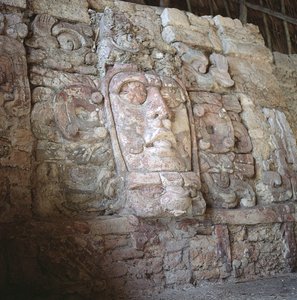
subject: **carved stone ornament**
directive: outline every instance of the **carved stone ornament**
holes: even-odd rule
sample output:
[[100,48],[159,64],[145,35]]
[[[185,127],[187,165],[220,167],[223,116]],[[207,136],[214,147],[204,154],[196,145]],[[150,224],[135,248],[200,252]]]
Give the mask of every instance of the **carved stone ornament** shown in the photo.
[[252,144],[247,130],[241,120],[239,114],[242,109],[240,104],[236,96],[229,95],[223,96],[213,93],[199,92],[201,93],[191,93],[191,99],[196,103],[193,108],[199,148],[199,155],[201,166],[201,175],[204,186],[203,191],[208,204],[214,207],[233,208],[239,205],[246,207],[251,207],[255,205],[255,194],[253,189],[247,180],[255,176],[254,161],[252,154]]
[[[4,36],[0,36],[0,109],[0,121],[2,117],[9,123],[8,116],[12,116],[19,117],[29,113],[30,107],[30,102],[26,99],[30,99],[30,93],[28,83],[23,79],[26,77],[27,71],[25,60],[25,51],[21,43],[11,38]],[[5,126],[5,122],[4,119],[0,126]],[[3,107],[5,111],[2,116],[2,111]]]
[[102,96],[100,92],[88,86],[75,85],[66,88],[56,95],[54,108],[56,121],[60,130],[65,138],[71,140],[76,140],[78,139],[86,141],[98,141],[105,138],[107,133],[104,127],[100,127],[100,118],[98,115],[99,110],[98,105],[102,100]]
[[175,79],[157,75],[153,72],[147,73],[138,71],[135,65],[117,65],[107,73],[104,89],[106,110],[118,174],[125,178],[126,192],[125,206],[124,211],[132,212],[142,216],[154,216],[192,214],[203,214],[205,209],[205,203],[200,193],[200,183],[195,135],[190,103],[186,93],[181,84]]
[[270,138],[270,142],[272,146],[272,151],[268,160],[263,161],[263,176],[262,181],[257,184],[258,193],[270,202],[283,202],[291,199],[296,200],[297,198],[296,190],[297,184],[297,151],[296,140],[283,112],[274,109],[264,108],[263,113],[267,120],[271,131]]

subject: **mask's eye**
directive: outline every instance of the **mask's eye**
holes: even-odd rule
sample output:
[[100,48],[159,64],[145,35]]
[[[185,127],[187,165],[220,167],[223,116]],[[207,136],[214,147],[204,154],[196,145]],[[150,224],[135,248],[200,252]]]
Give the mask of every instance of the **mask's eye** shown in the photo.
[[175,108],[185,101],[184,95],[182,93],[180,89],[172,87],[164,87],[161,89],[161,93],[163,97],[166,101],[166,104],[171,108]]
[[146,87],[142,82],[137,81],[134,81],[123,84],[119,93],[120,97],[124,100],[132,104],[140,105],[143,104],[146,100],[147,96],[147,92]]

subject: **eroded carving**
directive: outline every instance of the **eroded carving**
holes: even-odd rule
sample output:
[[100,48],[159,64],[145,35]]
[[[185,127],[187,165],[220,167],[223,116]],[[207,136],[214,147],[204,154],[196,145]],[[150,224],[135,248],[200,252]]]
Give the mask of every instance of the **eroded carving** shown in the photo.
[[297,151],[296,142],[294,138],[293,133],[289,125],[283,112],[273,109],[264,108],[263,111],[269,125],[271,131],[270,136],[270,141],[272,149],[269,160],[263,161],[263,176],[262,181],[257,184],[258,193],[270,202],[279,202],[297,198],[296,190],[297,188]]
[[36,63],[42,63],[45,67],[60,70],[83,73],[84,74],[96,74],[97,72],[95,66],[97,62],[96,55],[92,52],[93,38],[93,32],[91,27],[85,24],[72,24],[64,22],[58,22],[58,20],[51,16],[47,15],[37,15],[32,24],[32,28],[33,34],[31,38],[26,41],[27,46],[31,47],[29,54],[30,61]]
[[6,122],[9,122],[9,116],[21,116],[29,113],[30,104],[28,100],[30,97],[29,88],[26,81],[24,79],[27,74],[25,59],[25,51],[22,45],[17,41],[4,36],[0,36],[0,105],[5,111],[1,112],[0,115],[3,120],[0,126],[5,126]]
[[23,21],[23,14],[21,13],[11,13],[8,12],[4,13],[0,13],[0,34],[2,34],[22,42],[25,37],[26,37],[28,33],[28,29],[26,24]]
[[[30,183],[31,166],[32,138],[30,128],[30,92],[27,74],[26,54],[22,43],[17,40],[19,37],[13,30],[13,22],[17,20],[21,20],[21,16],[14,16],[14,14],[10,14],[1,19],[4,23],[4,34],[7,34],[7,30],[11,29],[10,36],[6,36],[0,35],[0,217],[2,222],[11,222],[17,218],[21,219],[25,216],[30,215],[31,202]],[[15,39],[10,37],[15,34]]]
[[250,207],[255,205],[255,194],[248,180],[253,177],[255,173],[254,166],[254,161],[251,153],[252,149],[252,144],[247,130],[241,121],[239,114],[241,111],[241,106],[236,96],[222,96],[218,94],[202,93],[190,93],[192,99],[195,103],[193,108],[199,148],[199,154],[201,166],[201,174],[204,184],[204,193],[209,205],[217,207],[234,208],[240,203],[241,206]]
[[37,139],[36,148],[36,159],[38,166],[36,170],[34,197],[34,212],[42,216],[63,214],[72,216],[78,214],[85,215],[90,213],[98,215],[106,213],[115,197],[116,185],[114,170],[114,164],[109,136],[104,124],[104,110],[103,97],[98,88],[99,84],[98,79],[92,76],[59,72],[34,66],[31,70],[31,79],[37,87],[33,91],[33,101],[34,105],[31,116],[32,129]]
[[[169,214],[178,215],[192,212],[192,204],[194,197],[198,204],[197,214],[202,214],[205,209],[205,203],[202,197],[196,198],[200,188],[197,154],[193,155],[196,142],[193,130],[191,107],[186,94],[179,82],[173,79],[152,73],[139,72],[134,65],[114,67],[107,76],[107,81],[104,88],[106,109],[118,173],[126,177],[127,196],[125,209],[131,209],[134,213],[144,216],[156,216]],[[193,194],[189,191],[193,189]]]
[[102,100],[102,96],[100,92],[88,86],[83,86],[71,86],[66,88],[56,95],[54,107],[55,118],[60,130],[65,138],[74,140],[93,141],[99,142],[107,136],[107,132],[104,126],[100,126],[102,118],[100,118],[98,105]]
[[194,49],[185,44],[180,42],[177,42],[172,44],[176,49],[181,58],[183,63],[181,76],[184,83],[187,88],[198,90],[211,91],[216,91],[223,90],[230,87],[234,86],[234,81],[232,80],[228,71],[228,63],[227,59],[222,54],[212,53],[209,57],[202,51]]
[[106,8],[102,17],[99,23],[100,33],[100,43],[98,44],[99,66],[99,71],[104,77],[105,73],[105,65],[109,64],[112,65],[119,60],[124,61],[128,61],[133,54],[137,53],[140,49],[140,41],[136,39],[136,35],[137,29],[123,13],[115,12],[111,8]]

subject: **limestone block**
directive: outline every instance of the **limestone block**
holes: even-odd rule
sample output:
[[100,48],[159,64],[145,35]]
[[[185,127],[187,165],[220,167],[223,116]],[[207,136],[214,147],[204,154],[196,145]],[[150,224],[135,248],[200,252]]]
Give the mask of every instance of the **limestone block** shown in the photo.
[[0,4],[5,4],[11,6],[19,7],[22,8],[26,8],[27,6],[26,0],[0,0]]
[[193,14],[193,13],[186,12],[187,15],[189,20],[190,24],[194,26],[201,27],[209,28],[210,26],[209,20],[207,18],[203,17],[198,17],[198,16]]
[[98,12],[103,12],[106,7],[113,7],[114,3],[114,0],[87,0],[90,7],[92,9],[96,10]]
[[119,248],[112,251],[112,259],[115,261],[125,261],[130,259],[141,258],[144,256],[144,252],[131,248]]
[[220,276],[220,270],[219,266],[220,264],[219,260],[220,258],[217,251],[217,243],[216,239],[214,235],[208,236],[201,235],[197,235],[196,237],[190,240],[190,263],[192,267],[193,275],[193,279],[195,283],[202,279],[219,278]]
[[54,0],[50,1],[44,0],[28,0],[30,7],[34,13],[41,14],[48,14],[56,17],[61,19],[65,19],[71,21],[76,21],[85,23],[89,23],[90,21],[88,13],[88,5],[87,0],[74,0],[70,1],[64,0]]
[[251,24],[247,24],[243,26],[240,21],[236,19],[234,20],[220,16],[217,16],[213,19],[218,29],[218,35],[221,40],[222,45],[224,53],[230,55],[235,56],[239,56],[248,57],[254,60],[264,60],[270,62],[272,61],[272,57],[271,53],[268,48],[265,47],[264,39],[261,35],[257,26]]
[[242,59],[238,57],[229,57],[227,58],[229,65],[229,71],[232,78],[236,83],[235,88],[236,92],[243,93],[247,95],[252,99],[257,99],[257,104],[262,106],[269,107],[281,107],[286,110],[286,103],[283,95],[276,78],[273,75],[272,65],[268,62],[264,60],[258,61],[257,62],[249,59]]
[[166,271],[164,272],[165,276],[165,281],[167,285],[180,284],[185,284],[190,283],[191,277],[191,271],[189,270],[176,270],[172,271]]
[[229,28],[242,28],[243,26],[239,19],[232,19],[227,17],[223,17],[219,15],[213,18],[213,22],[214,21],[216,26],[220,28],[226,27]]
[[200,49],[208,50],[212,50],[213,49],[213,45],[208,36],[205,32],[203,33],[189,29],[182,29],[171,26],[167,26],[162,32],[162,36],[164,40],[168,43],[178,42],[182,42],[190,46],[199,46]]
[[142,276],[145,278],[146,274],[153,276],[153,278],[158,274],[163,275],[162,273],[163,265],[163,261],[162,257],[151,257],[153,258],[137,259],[133,259],[129,261],[127,261],[128,269],[129,274],[133,276]]
[[101,235],[122,234],[128,234],[137,230],[138,223],[138,219],[134,216],[127,216],[125,217],[104,217],[100,219],[96,220],[95,219],[92,223],[91,231],[95,233]]
[[164,27],[169,25],[173,26],[189,27],[190,24],[189,23],[187,16],[184,12],[174,8],[165,8],[162,14],[161,15],[162,24]]
[[280,204],[270,207],[257,207],[241,210],[229,210],[215,209],[208,211],[206,215],[210,214],[213,223],[218,224],[233,224],[244,225],[267,224],[277,222],[284,222],[289,221],[289,222],[294,220],[294,205],[290,204]]

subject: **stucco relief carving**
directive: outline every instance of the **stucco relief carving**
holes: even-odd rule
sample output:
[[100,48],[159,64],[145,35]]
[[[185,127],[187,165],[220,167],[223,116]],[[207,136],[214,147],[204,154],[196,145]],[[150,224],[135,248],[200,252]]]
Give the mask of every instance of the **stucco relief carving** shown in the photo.
[[183,43],[179,42],[176,42],[172,44],[176,49],[181,58],[182,62],[182,72],[181,77],[185,85],[189,89],[201,90],[208,91],[224,91],[224,89],[232,87],[234,83],[228,71],[228,63],[227,58],[220,54],[214,53],[208,56],[203,51],[195,49]]
[[98,52],[99,60],[98,65],[101,76],[105,76],[105,65],[112,65],[118,61],[126,62],[130,60],[133,54],[138,53],[140,49],[140,45],[141,41],[136,38],[137,33],[137,29],[127,17],[123,13],[117,12],[110,8],[106,8],[103,14],[98,22],[99,30],[98,38],[100,41],[98,44]]
[[[21,218],[26,215],[30,214],[31,201],[30,184],[32,138],[30,130],[30,92],[27,74],[26,54],[22,43],[11,37],[0,35],[0,217],[2,221],[9,222],[17,216]],[[9,22],[14,18],[14,14],[10,14],[9,21],[6,16],[1,20],[4,22],[2,30],[5,35],[8,26],[13,25]]]
[[99,115],[100,110],[98,106],[102,101],[102,96],[100,92],[88,86],[79,85],[75,86],[71,86],[64,89],[56,95],[54,103],[54,110],[56,122],[64,137],[71,140],[88,141],[94,141],[98,142],[106,137],[107,133],[105,127],[100,125],[102,119]]
[[269,125],[270,131],[270,136],[271,152],[268,160],[263,161],[263,171],[262,180],[257,185],[258,193],[270,202],[280,202],[292,199],[296,200],[297,198],[296,190],[297,186],[297,153],[296,140],[283,112],[273,109],[264,108],[263,113]]
[[97,72],[95,66],[97,62],[97,56],[92,52],[93,40],[93,31],[91,27],[85,24],[73,24],[59,21],[51,16],[43,14],[44,15],[37,15],[32,24],[32,37],[26,41],[26,45],[30,47],[29,56],[30,62],[37,63],[42,63],[45,67],[63,71],[76,72],[87,74],[96,74]]
[[3,120],[0,125],[6,127],[5,123],[9,122],[8,116],[21,116],[29,113],[30,105],[29,101],[30,97],[29,87],[24,79],[26,77],[27,71],[25,60],[25,51],[21,43],[11,38],[4,36],[0,36],[0,97],[1,117]]
[[246,207],[250,207],[255,205],[255,194],[248,180],[255,175],[254,164],[254,160],[252,154],[252,144],[247,130],[241,121],[240,115],[241,107],[237,97],[230,95],[222,96],[218,94],[214,94],[202,92],[192,92],[190,95],[195,104],[193,108],[199,148],[199,155],[201,166],[201,174],[204,185],[204,191],[207,202],[210,206],[228,208],[233,208],[239,205]]
[[104,124],[104,114],[103,97],[98,88],[100,84],[97,78],[89,75],[69,74],[41,68],[31,69],[31,81],[34,85],[38,85],[33,91],[33,101],[34,105],[31,115],[32,129],[37,139],[36,158],[38,166],[36,170],[34,198],[34,211],[40,215],[48,215],[63,214],[70,215],[94,213],[99,215],[105,213],[115,195],[114,165],[109,136]]
[[23,22],[23,15],[24,14],[15,12],[16,13],[5,12],[7,13],[1,13],[0,11],[0,33],[1,35],[5,35],[14,39],[21,41],[26,37],[28,33],[28,29],[27,25]]
[[146,73],[138,71],[136,66],[130,65],[117,65],[107,75],[104,89],[106,110],[118,174],[122,175],[125,179],[125,184],[127,189],[125,209],[142,216],[180,215],[187,213],[191,214],[196,204],[196,214],[203,214],[205,209],[205,203],[200,193],[200,183],[196,144],[191,107],[185,91],[179,82],[172,78],[157,75],[153,72]]

